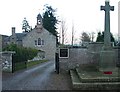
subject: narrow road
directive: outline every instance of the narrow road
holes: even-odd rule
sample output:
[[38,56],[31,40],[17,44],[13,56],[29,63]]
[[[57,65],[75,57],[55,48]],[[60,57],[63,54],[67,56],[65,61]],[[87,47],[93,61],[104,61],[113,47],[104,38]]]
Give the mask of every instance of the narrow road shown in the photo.
[[68,82],[69,76],[63,75],[64,74],[59,74],[59,75],[54,72],[54,62],[52,61],[48,61],[50,62],[46,62],[31,68],[27,69],[17,72],[13,73],[14,74],[7,73],[3,73],[2,82],[2,90],[70,90],[70,88],[69,84],[70,80]]

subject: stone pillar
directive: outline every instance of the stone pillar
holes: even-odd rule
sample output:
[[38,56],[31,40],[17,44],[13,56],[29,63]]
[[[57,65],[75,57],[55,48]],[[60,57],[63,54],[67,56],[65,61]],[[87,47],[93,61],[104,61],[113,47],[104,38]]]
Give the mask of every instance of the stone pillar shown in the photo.
[[13,68],[12,61],[12,55],[16,52],[12,51],[5,51],[3,52],[2,53],[2,62],[3,66],[2,67],[2,71],[7,72],[11,72],[12,74],[12,68],[13,70],[12,66]]

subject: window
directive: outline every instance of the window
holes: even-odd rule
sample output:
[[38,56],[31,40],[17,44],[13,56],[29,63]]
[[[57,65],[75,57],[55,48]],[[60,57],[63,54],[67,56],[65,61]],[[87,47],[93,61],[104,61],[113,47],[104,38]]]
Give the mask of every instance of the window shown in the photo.
[[44,40],[40,39],[42,38],[37,38],[39,39],[35,40],[35,45],[44,45]]
[[59,48],[59,57],[62,58],[68,58],[69,56],[69,49],[65,48],[61,48],[60,50]]
[[41,45],[41,40],[42,39],[38,38],[38,45]]
[[38,20],[38,24],[41,24],[41,22],[42,21]]
[[42,45],[44,45],[44,40],[42,40]]
[[37,45],[37,40],[35,40],[35,45]]

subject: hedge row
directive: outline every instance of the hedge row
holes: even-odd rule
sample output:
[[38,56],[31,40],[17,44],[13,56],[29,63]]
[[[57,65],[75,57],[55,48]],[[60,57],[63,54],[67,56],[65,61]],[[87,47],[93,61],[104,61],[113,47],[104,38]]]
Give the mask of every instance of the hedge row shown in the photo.
[[37,54],[38,52],[38,50],[32,48],[28,48],[20,46],[18,46],[15,44],[11,44],[7,46],[2,50],[5,51],[15,51],[15,54],[13,56],[13,61],[16,62],[21,62],[33,59]]

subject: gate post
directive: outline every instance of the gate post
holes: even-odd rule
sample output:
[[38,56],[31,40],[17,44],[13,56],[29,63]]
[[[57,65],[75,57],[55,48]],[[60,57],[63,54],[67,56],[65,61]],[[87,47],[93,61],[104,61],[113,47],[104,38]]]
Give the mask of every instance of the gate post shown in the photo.
[[12,67],[12,73],[14,73],[15,69],[15,59],[14,61],[13,56],[16,52],[13,51],[11,55]]
[[55,53],[55,68],[58,75],[59,73],[59,54],[57,53]]
[[15,69],[15,63],[13,58],[13,54],[12,57],[12,73],[14,73]]

